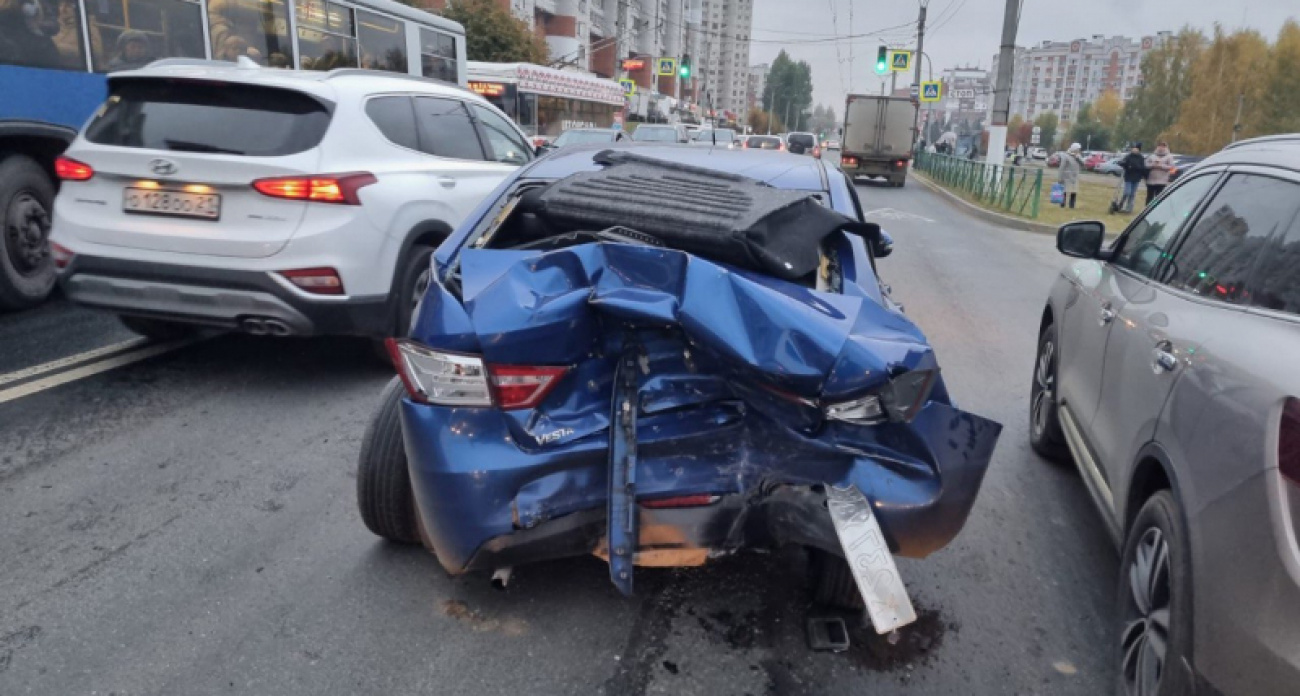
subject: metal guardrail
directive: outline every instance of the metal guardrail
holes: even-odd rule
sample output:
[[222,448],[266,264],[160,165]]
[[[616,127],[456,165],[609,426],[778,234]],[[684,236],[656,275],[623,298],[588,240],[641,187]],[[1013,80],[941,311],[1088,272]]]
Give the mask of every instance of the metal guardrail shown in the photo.
[[982,161],[975,161],[936,153],[918,152],[914,161],[914,167],[945,187],[966,195],[982,205],[1031,219],[1038,217],[1042,194],[1043,170],[1005,165],[991,165]]

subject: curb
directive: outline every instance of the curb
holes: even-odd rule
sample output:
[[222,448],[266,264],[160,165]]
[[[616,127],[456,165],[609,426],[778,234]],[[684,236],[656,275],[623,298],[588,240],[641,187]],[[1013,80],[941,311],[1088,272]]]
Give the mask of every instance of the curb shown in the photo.
[[1057,227],[991,211],[969,202],[950,192],[914,168],[911,172],[914,179],[918,181],[931,190],[940,194],[952,204],[963,208],[967,211],[987,222],[1015,229],[1037,233],[1055,235],[1057,231]]

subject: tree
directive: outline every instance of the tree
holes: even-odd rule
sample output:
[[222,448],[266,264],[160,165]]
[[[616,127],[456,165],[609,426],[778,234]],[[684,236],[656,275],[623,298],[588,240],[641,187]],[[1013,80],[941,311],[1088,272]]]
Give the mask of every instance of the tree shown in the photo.
[[1123,103],[1118,93],[1114,90],[1107,90],[1098,97],[1096,102],[1092,104],[1091,115],[1099,125],[1109,133],[1115,128],[1123,109]]
[[[545,41],[532,32],[525,23],[517,19],[507,10],[494,0],[454,0],[440,15],[464,25],[466,35],[466,51],[468,60],[495,62],[526,62],[546,65],[549,51]],[[577,59],[577,54],[560,58],[571,60]]]
[[807,112],[812,102],[811,66],[805,61],[794,62],[783,49],[771,64],[764,90],[762,102],[764,109],[775,113],[777,117],[784,120],[788,112],[793,130],[801,130],[805,128],[809,114]]
[[1059,125],[1059,117],[1054,113],[1049,112],[1038,115],[1033,124],[1040,128],[1040,142],[1042,147],[1050,149],[1053,147]]
[[784,131],[784,125],[781,121],[779,116],[772,117],[770,131],[769,128],[769,112],[763,110],[757,107],[751,108],[747,116],[746,122],[752,129],[755,134],[766,133],[780,133]]
[[1192,92],[1192,68],[1205,50],[1205,35],[1190,27],[1183,27],[1182,31],[1145,55],[1141,61],[1141,75],[1143,81],[1123,109],[1115,126],[1115,143],[1137,142],[1151,143],[1170,129],[1178,119],[1183,103]]
[[1192,69],[1205,48],[1206,37],[1198,30],[1185,26],[1178,34],[1145,55],[1141,63],[1142,84],[1136,88],[1132,98],[1126,103],[1116,124],[1115,137],[1117,143],[1136,142],[1150,143],[1169,130],[1179,116],[1182,104],[1191,92],[1192,82]]
[[[1108,149],[1111,132],[1111,128],[1106,127],[1096,116],[1096,108],[1091,103],[1084,103],[1077,113],[1075,121],[1068,135],[1068,141],[1080,143],[1085,149],[1091,149],[1103,150]],[[1118,117],[1118,108],[1113,115]]]
[[1269,64],[1265,81],[1266,96],[1262,105],[1261,130],[1266,133],[1283,133],[1300,132],[1300,26],[1293,20],[1288,20],[1284,24],[1270,53]]
[[1220,149],[1233,139],[1239,100],[1243,106],[1243,128],[1237,137],[1248,137],[1261,133],[1266,84],[1265,77],[1270,61],[1269,44],[1259,33],[1252,30],[1240,30],[1228,35],[1216,24],[1213,39],[1193,65],[1190,95],[1182,102],[1178,118],[1164,136],[1175,151],[1193,154],[1209,154]]

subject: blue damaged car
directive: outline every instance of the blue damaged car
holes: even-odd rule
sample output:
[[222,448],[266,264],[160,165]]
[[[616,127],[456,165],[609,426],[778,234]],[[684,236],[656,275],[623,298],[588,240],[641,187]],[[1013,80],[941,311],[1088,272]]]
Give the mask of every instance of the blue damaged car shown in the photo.
[[915,618],[892,556],[923,557],[947,545],[966,523],[1002,427],[952,405],[933,350],[878,278],[875,263],[890,252],[892,241],[878,226],[864,222],[856,191],[842,173],[814,159],[778,153],[649,146],[568,149],[538,160],[498,188],[435,253],[428,291],[417,306],[409,337],[387,343],[400,377],[388,387],[363,441],[357,479],[360,513],[369,530],[389,540],[425,544],[450,574],[480,570],[506,574],[514,565],[592,554],[607,560],[614,585],[631,594],[637,566],[691,566],[746,549],[796,545],[809,549],[818,601],[867,610],[878,631],[889,631]]

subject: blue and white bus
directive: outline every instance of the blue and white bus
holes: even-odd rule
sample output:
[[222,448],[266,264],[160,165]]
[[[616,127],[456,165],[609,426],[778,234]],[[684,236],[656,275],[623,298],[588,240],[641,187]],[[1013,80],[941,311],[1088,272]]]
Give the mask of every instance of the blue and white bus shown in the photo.
[[57,186],[53,162],[106,96],[106,72],[142,67],[157,59],[179,57],[235,61],[242,55],[266,66],[318,70],[351,67],[406,73],[467,85],[464,29],[460,24],[391,0],[57,0],[0,0],[0,310],[28,307],[42,301],[52,288],[54,275],[46,244],[52,199]]

